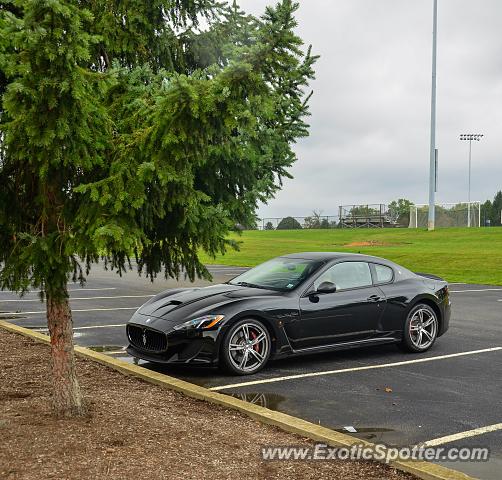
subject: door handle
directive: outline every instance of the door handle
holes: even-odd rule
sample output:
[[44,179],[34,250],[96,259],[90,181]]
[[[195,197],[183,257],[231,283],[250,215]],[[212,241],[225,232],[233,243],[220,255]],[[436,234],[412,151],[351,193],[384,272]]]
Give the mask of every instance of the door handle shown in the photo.
[[378,302],[382,301],[382,297],[381,297],[377,295],[372,295],[366,299],[368,300],[366,301],[371,302]]

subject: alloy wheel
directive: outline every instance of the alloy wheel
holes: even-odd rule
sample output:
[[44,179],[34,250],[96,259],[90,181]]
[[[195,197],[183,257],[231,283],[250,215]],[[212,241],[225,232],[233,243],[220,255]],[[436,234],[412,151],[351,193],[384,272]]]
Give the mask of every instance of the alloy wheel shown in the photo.
[[438,324],[437,319],[434,313],[428,309],[424,308],[420,308],[414,312],[409,324],[410,334],[410,339],[412,343],[417,349],[424,350],[431,346],[436,337]]
[[267,360],[270,347],[269,336],[264,327],[257,323],[251,322],[239,326],[231,336],[228,348],[229,352],[229,360],[236,369],[243,372],[253,371],[259,368]]

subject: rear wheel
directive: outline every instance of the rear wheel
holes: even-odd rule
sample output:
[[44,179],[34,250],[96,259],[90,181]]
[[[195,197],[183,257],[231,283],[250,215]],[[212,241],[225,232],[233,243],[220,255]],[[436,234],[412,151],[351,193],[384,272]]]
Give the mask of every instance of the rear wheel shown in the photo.
[[403,334],[402,347],[406,350],[412,352],[422,352],[428,350],[434,343],[437,337],[438,329],[438,320],[436,312],[427,304],[418,304],[409,313],[406,321]]
[[234,374],[241,375],[246,375],[256,373],[264,367],[270,355],[271,347],[271,341],[269,332],[262,322],[252,319],[238,321],[234,326],[232,326],[225,336],[222,346],[222,353],[221,357],[222,363],[226,370]]

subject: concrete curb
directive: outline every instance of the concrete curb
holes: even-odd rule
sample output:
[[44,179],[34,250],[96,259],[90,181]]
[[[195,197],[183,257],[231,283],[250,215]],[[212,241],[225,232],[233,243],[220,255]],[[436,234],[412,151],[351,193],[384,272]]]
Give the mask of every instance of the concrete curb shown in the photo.
[[[75,352],[80,356],[114,369],[124,374],[136,377],[151,383],[171,389],[191,397],[236,410],[258,421],[281,428],[283,430],[335,447],[349,447],[355,444],[364,445],[370,447],[374,444],[312,423],[293,416],[278,412],[240,400],[231,396],[211,391],[203,387],[110,357],[104,354],[79,346],[75,346]],[[399,470],[411,473],[424,480],[472,480],[473,478],[463,473],[428,462],[414,461],[393,461],[388,464]],[[0,320],[0,327],[11,332],[20,334],[43,343],[50,344],[50,338],[46,335]]]

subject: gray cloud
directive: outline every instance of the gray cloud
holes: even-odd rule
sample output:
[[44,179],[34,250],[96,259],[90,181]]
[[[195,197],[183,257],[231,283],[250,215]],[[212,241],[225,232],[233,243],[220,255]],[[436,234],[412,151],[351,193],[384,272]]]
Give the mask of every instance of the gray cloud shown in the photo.
[[[262,206],[259,213],[264,216],[307,215],[315,208],[330,214],[336,213],[338,204],[387,202],[399,197],[409,198],[417,203],[427,203],[428,193],[432,20],[432,0],[300,0],[298,33],[321,57],[316,66],[316,79],[312,85],[314,92],[311,103],[310,137],[299,142],[295,148],[299,159],[291,171],[295,178],[286,181],[282,191],[267,205]],[[438,122],[437,139],[440,161],[438,202],[455,202],[467,199],[467,178],[468,144],[458,140],[460,132],[485,133],[482,142],[473,144],[473,199],[486,200],[502,187],[502,36],[499,31],[502,20],[502,2],[498,0],[439,0],[438,83]],[[260,14],[271,0],[240,0],[241,7],[252,14]]]

